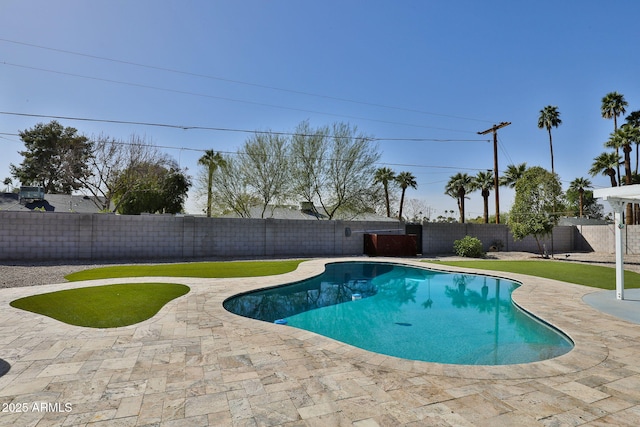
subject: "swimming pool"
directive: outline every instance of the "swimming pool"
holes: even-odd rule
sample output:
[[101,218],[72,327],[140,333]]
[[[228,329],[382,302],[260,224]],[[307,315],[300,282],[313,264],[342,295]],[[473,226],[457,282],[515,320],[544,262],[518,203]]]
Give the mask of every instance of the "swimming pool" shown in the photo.
[[223,305],[228,311],[243,316],[270,322],[278,322],[317,333],[369,351],[407,359],[453,364],[484,365],[500,365],[532,362],[553,358],[569,352],[574,345],[566,336],[526,313],[513,304],[510,294],[520,285],[510,280],[486,276],[450,273],[391,263],[369,262],[340,262],[327,265],[323,274],[303,281],[235,296],[226,300]]

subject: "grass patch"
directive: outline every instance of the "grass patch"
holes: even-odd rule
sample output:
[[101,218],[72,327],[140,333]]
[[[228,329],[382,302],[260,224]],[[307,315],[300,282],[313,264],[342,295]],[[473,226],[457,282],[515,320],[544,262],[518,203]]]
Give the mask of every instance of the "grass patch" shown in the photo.
[[54,292],[31,296],[11,301],[10,306],[47,316],[71,325],[99,328],[111,328],[130,325],[143,321],[152,317],[166,304],[170,301],[189,292],[189,287],[179,284],[157,283],[143,283],[139,284],[122,284],[88,287]]
[[[610,290],[615,290],[615,268],[569,262],[544,260],[536,261],[532,260],[518,261],[511,261],[478,260],[474,261],[424,261],[436,264],[496,271],[517,273],[541,277],[598,288]],[[640,288],[640,274],[626,270],[624,274],[625,288]]]
[[103,267],[81,271],[65,276],[68,281],[76,281],[113,278],[142,277],[183,277],[216,278],[251,277],[284,274],[295,270],[303,260],[287,260],[283,261],[245,261],[223,262],[205,262],[174,264],[165,264],[118,266]]

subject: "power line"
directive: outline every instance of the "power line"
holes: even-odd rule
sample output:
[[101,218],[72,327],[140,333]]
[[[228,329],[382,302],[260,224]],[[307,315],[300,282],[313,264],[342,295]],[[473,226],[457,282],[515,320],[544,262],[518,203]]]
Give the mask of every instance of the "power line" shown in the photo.
[[423,165],[411,164],[387,163],[383,163],[379,162],[378,165],[394,166],[405,167],[428,168],[439,169],[464,170],[477,171],[483,171],[487,168],[470,168],[466,167],[448,166]]
[[412,127],[423,128],[464,133],[474,133],[474,132],[456,129],[445,128],[408,123],[389,121],[391,120],[374,119],[363,117],[337,114],[299,108],[289,107],[253,101],[243,100],[199,93],[174,89],[165,88],[138,83],[128,82],[104,78],[83,75],[18,64],[3,61],[1,64],[14,67],[44,72],[85,79],[140,88],[179,94],[240,103],[272,108],[331,116],[335,117],[389,124]]
[[509,164],[515,164],[511,158],[506,150],[506,148],[499,137],[498,138],[498,145],[500,149],[500,150],[507,158],[509,162]]
[[308,92],[283,88],[231,79],[196,73],[163,67],[142,64],[134,62],[88,54],[22,42],[0,38],[0,41],[35,48],[68,54],[83,57],[149,69],[207,79],[261,88],[289,93],[314,97],[349,103],[390,109],[427,115],[473,121],[490,123],[492,121],[438,113],[428,112],[420,110],[375,103],[360,101]]
[[[465,170],[476,171],[485,170],[485,168],[474,168],[451,166],[429,165],[410,164],[400,163],[376,162],[373,164],[384,166],[408,167],[415,168],[441,169],[460,170]],[[146,146],[155,148],[177,150],[183,151],[204,152],[208,151],[206,149],[202,149],[167,145],[162,145],[138,143],[112,140],[107,143],[119,145],[131,145]],[[247,153],[227,151],[217,151],[222,154],[233,155],[245,155]],[[10,135],[19,136],[18,134],[0,133],[0,135]],[[4,114],[2,111],[0,114]]]
[[[316,134],[303,134],[294,132],[272,131],[265,131],[230,128],[184,125],[180,125],[161,123],[131,121],[104,119],[88,118],[64,116],[37,114],[0,111],[0,114],[27,117],[57,119],[62,120],[91,122],[134,125],[140,126],[159,127],[186,130],[199,130],[229,132],[235,132],[253,134],[266,134],[288,136],[313,136]],[[422,142],[487,142],[490,140],[478,139],[447,139],[425,138],[393,138],[371,137],[370,140],[375,141],[399,141]]]
[[498,144],[497,131],[502,128],[510,125],[512,122],[502,122],[484,131],[476,132],[480,135],[484,135],[490,132],[493,134],[493,146],[494,168],[494,184],[495,206],[495,221],[498,225],[500,221],[499,217],[500,215],[499,204],[499,180],[498,157],[497,146]]

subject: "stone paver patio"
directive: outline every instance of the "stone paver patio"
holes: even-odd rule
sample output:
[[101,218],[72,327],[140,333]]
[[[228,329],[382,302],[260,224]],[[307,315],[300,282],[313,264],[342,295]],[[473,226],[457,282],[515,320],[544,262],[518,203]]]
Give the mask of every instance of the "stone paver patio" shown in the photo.
[[[309,332],[239,317],[224,310],[221,301],[238,292],[301,279],[319,273],[330,259],[306,261],[294,272],[279,276],[243,279],[153,278],[154,282],[182,283],[191,287],[191,292],[165,306],[154,318],[133,326],[110,329],[93,329],[67,325],[49,318],[9,307],[9,302],[19,297],[63,289],[87,286],[89,281],[0,290],[0,356],[11,368],[0,379],[0,425],[29,426],[140,426],[149,425],[178,426],[490,426],[640,426],[640,326],[599,312],[583,302],[581,297],[598,289],[513,274],[500,274],[524,283],[513,295],[516,303],[564,331],[577,344],[572,351],[556,359],[528,364],[503,366],[462,366],[409,361],[368,352]],[[149,278],[90,281],[90,285],[129,282],[148,282]],[[407,264],[428,265],[408,259]]]

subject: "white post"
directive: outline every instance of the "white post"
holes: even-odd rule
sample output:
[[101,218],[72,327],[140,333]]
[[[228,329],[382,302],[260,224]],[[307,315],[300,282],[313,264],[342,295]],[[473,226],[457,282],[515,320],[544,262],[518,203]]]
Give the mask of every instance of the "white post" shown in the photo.
[[626,203],[619,200],[609,200],[609,202],[614,211],[615,239],[616,267],[616,298],[619,300],[624,300],[624,248],[622,236],[622,232],[624,227],[623,216],[622,214],[624,210]]

